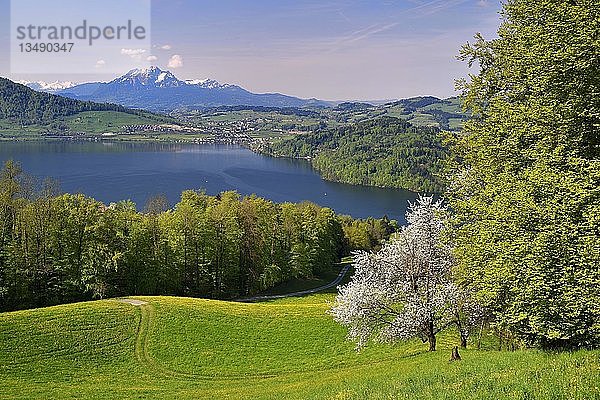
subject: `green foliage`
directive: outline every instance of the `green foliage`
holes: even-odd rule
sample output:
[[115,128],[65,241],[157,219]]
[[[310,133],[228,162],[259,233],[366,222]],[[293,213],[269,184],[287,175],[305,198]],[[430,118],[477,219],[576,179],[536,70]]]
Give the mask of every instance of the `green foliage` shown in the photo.
[[84,102],[50,94],[37,92],[27,87],[13,82],[4,78],[0,78],[0,119],[5,119],[15,121],[22,125],[42,124],[52,122],[59,117],[63,117],[86,111],[109,111],[130,112],[135,113],[135,111],[129,111],[125,108],[121,106],[110,104],[102,104],[90,102]]
[[489,350],[461,350],[463,361],[449,364],[448,359],[456,334],[440,334],[439,351],[427,353],[427,347],[418,340],[393,346],[374,345],[357,354],[345,339],[345,330],[325,314],[332,296],[319,295],[258,304],[244,304],[206,300],[165,297],[141,297],[150,304],[143,309],[114,301],[99,301],[0,314],[0,373],[1,397],[16,399],[70,399],[74,398],[113,399],[147,398],[158,399],[216,399],[411,399],[416,397],[420,399],[562,399],[585,400],[599,398],[598,352],[548,353],[533,350],[506,352]]
[[384,187],[395,187],[424,192],[440,192],[444,186],[438,174],[441,170],[441,160],[445,158],[446,152],[441,143],[438,128],[417,128],[396,118],[383,117],[374,120],[321,130],[313,134],[303,134],[290,139],[273,143],[263,151],[274,156],[297,157],[310,157],[314,166],[326,180],[355,184]]
[[[299,204],[285,203],[279,204],[254,196],[240,197],[236,192],[224,192],[217,196],[209,196],[201,192],[185,191],[175,209],[169,209],[165,198],[158,197],[149,202],[144,213],[138,212],[134,203],[125,201],[107,206],[81,194],[55,194],[50,184],[37,191],[16,163],[8,162],[0,175],[0,311],[124,295],[180,295],[216,298],[234,298],[260,292],[292,279],[309,279],[326,272],[345,255],[355,248],[370,249],[387,239],[394,230],[393,224],[386,220],[355,221],[348,217],[337,217],[332,210],[307,202]],[[358,245],[348,230],[364,232],[368,240]]]
[[465,46],[462,53],[464,59],[481,67],[480,73],[464,83],[466,104],[476,117],[465,125],[464,131],[450,139],[453,154],[450,166],[453,176],[449,194],[455,214],[457,273],[462,282],[473,287],[494,313],[499,327],[512,331],[528,344],[549,347],[574,347],[600,345],[600,153],[600,74],[600,3],[589,0],[562,2],[547,0],[538,1],[510,0],[504,6],[504,21],[499,30],[499,38],[488,42],[478,35],[474,44]]
[[380,219],[369,218],[365,220],[355,220],[348,216],[344,216],[340,218],[347,243],[348,249],[347,253],[358,250],[378,250],[381,244],[389,238],[392,234],[398,230],[398,226],[395,220],[390,221],[386,216]]

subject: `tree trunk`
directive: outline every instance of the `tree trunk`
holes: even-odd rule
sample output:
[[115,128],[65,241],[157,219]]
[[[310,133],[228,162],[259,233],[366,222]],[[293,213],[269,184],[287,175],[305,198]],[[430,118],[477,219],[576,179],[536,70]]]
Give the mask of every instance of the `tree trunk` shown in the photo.
[[454,346],[452,351],[450,361],[457,361],[461,360],[461,357],[458,350],[458,346]]
[[477,349],[480,349],[481,347],[481,343],[484,326],[484,321],[482,321],[481,324],[479,332],[477,345]]
[[467,348],[467,341],[468,337],[466,333],[461,332],[460,337],[460,345],[463,349]]
[[429,345],[429,351],[435,351],[436,349],[436,338],[435,334],[431,333],[430,333],[428,337]]

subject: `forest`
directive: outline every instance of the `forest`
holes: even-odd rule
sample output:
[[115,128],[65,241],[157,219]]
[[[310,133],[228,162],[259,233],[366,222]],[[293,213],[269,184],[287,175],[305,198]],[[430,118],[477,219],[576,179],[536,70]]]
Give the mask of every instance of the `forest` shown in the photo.
[[312,164],[325,180],[361,185],[401,188],[418,192],[437,193],[443,191],[444,186],[442,177],[443,161],[448,153],[442,144],[441,134],[438,128],[414,127],[398,118],[383,117],[369,121],[332,128],[324,128],[314,133],[303,134],[292,138],[270,144],[261,150],[267,154],[278,157],[311,158]]
[[0,174],[0,311],[51,305],[68,302],[128,295],[173,295],[228,299],[249,295],[272,287],[293,278],[307,278],[329,269],[352,250],[374,248],[397,229],[393,221],[371,219],[362,221],[343,216],[337,216],[329,209],[310,203],[293,204],[289,203],[277,204],[255,196],[243,197],[234,192],[225,192],[215,197],[196,191],[183,192],[180,203],[170,210],[165,199],[159,196],[149,200],[143,212],[137,212],[135,203],[124,201],[108,206],[82,194],[58,194],[54,183],[35,184],[16,163],[8,161]]
[[37,92],[23,85],[18,84],[4,78],[0,78],[0,119],[6,119],[24,126],[36,124],[45,124],[56,122],[56,119],[86,111],[115,111],[138,115],[143,114],[140,111],[128,109],[122,106],[106,103],[97,103],[85,101],[81,101],[46,93]]

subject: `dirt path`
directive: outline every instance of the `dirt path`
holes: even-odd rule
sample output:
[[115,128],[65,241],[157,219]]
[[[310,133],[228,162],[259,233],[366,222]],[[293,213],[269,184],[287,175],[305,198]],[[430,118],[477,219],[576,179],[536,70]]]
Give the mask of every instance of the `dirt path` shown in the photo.
[[148,343],[148,341],[154,317],[154,307],[145,301],[144,304],[140,305],[141,316],[136,337],[135,348],[135,353],[137,358],[140,363],[150,370],[163,376],[182,378],[195,378],[194,374],[189,374],[173,370],[163,366],[158,363],[150,356]]
[[130,304],[134,306],[140,306],[148,304],[147,302],[140,300],[125,298],[117,298],[119,299],[114,299],[114,301]]
[[243,298],[234,300],[240,302],[254,302],[268,300],[278,299],[290,297],[296,297],[303,296],[308,294],[312,294],[337,286],[341,282],[348,271],[351,268],[352,264],[348,263],[341,269],[337,277],[331,282],[325,285],[320,286],[316,288],[300,291],[277,295],[254,296],[254,297]]
[[157,363],[151,356],[148,349],[148,339],[155,314],[153,306],[148,302],[140,300],[128,298],[119,298],[112,300],[119,302],[128,304],[140,308],[140,319],[136,334],[135,343],[135,355],[139,362],[149,370],[163,376],[182,378],[197,378],[193,374],[189,374],[171,370]]
[[124,299],[115,299],[115,301],[126,303],[139,308],[141,313],[140,320],[136,334],[134,352],[139,363],[145,367],[148,371],[166,378],[172,378],[192,380],[204,379],[209,380],[219,379],[222,380],[237,380],[251,378],[266,378],[276,376],[272,374],[255,374],[233,375],[224,375],[218,376],[179,371],[168,367],[157,362],[151,355],[149,349],[149,340],[154,322],[155,316],[155,310],[152,304],[141,300],[122,298]]
[[[126,298],[113,299],[118,302],[129,304],[140,309],[140,320],[136,334],[135,343],[135,354],[138,361],[150,371],[165,377],[172,377],[182,379],[207,379],[214,380],[215,378],[227,380],[231,380],[253,378],[264,378],[276,376],[270,374],[219,376],[205,375],[174,370],[157,362],[151,355],[149,351],[149,339],[154,321],[155,315],[154,307],[150,303],[141,300]],[[278,295],[264,296],[258,296],[236,300],[242,302],[252,302],[257,301],[301,296],[319,292],[328,289],[337,285],[341,282],[352,265],[347,263],[340,271],[337,277],[331,282],[316,288],[301,291]]]

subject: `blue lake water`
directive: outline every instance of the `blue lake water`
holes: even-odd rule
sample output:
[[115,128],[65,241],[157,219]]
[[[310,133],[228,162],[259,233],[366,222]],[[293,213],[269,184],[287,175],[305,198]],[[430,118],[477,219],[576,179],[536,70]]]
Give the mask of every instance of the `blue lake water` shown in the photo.
[[148,198],[158,194],[165,194],[171,203],[175,204],[179,199],[181,192],[187,189],[204,189],[207,194],[215,195],[223,191],[234,190],[244,195],[254,194],[278,202],[300,202],[306,200],[331,208],[337,212],[359,218],[388,216],[403,223],[408,200],[415,200],[416,194],[405,190],[385,189],[333,183],[322,180],[307,161],[271,158],[257,154],[239,146],[147,143],[47,141],[43,142],[0,142],[0,161],[12,159],[20,162],[27,173],[40,178],[51,177],[59,181],[61,190],[65,192],[81,192],[105,203],[131,199],[142,209]]

